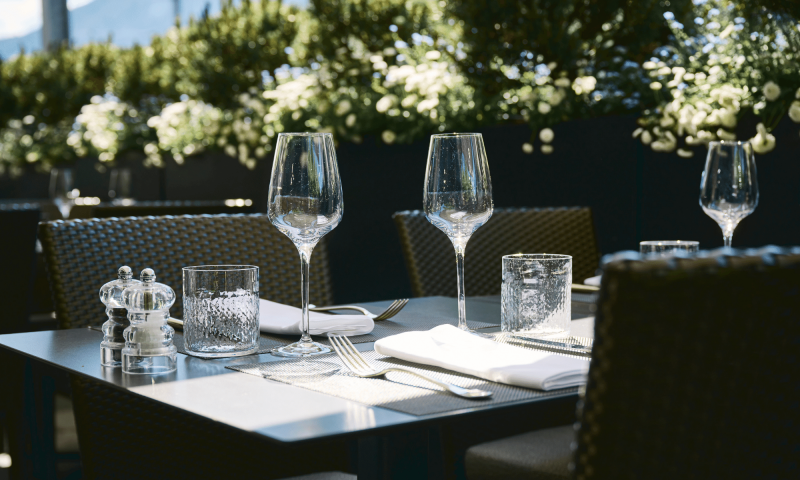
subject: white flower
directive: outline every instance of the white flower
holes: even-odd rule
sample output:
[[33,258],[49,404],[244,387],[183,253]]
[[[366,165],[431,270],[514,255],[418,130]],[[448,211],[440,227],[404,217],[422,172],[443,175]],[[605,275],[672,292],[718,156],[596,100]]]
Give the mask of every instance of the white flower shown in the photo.
[[633,131],[632,137],[635,138],[639,136],[643,131],[643,128],[640,127]]
[[539,113],[544,115],[550,112],[551,111],[551,107],[548,103],[544,102],[539,102],[538,107],[538,109]]
[[649,145],[652,141],[652,136],[650,132],[646,130],[641,133],[641,140],[644,145]]
[[779,86],[775,82],[769,81],[764,85],[763,89],[763,93],[765,97],[768,101],[773,101],[777,99],[780,95],[781,91]]
[[716,133],[718,137],[722,140],[726,140],[731,141],[736,140],[736,134],[728,131],[722,128],[719,128]]
[[796,99],[800,99],[800,88],[797,89],[799,90],[797,90],[795,95]]
[[417,95],[413,94],[410,95],[405,97],[401,102],[401,106],[405,108],[409,108],[413,106],[417,101],[418,99]]
[[555,86],[565,88],[570,86],[571,82],[568,78],[562,77],[563,78],[559,78],[554,81]]
[[756,128],[758,133],[750,140],[751,143],[755,152],[761,154],[767,153],[774,149],[776,142],[775,137],[768,133],[763,123],[759,123]]
[[642,64],[642,67],[647,70],[652,70],[656,68],[657,68],[657,64],[655,62],[649,61],[647,61]]
[[560,104],[564,99],[566,96],[565,90],[559,89],[552,94],[549,100],[549,102],[552,106],[556,106]]
[[693,157],[694,153],[690,150],[684,149],[678,149],[677,152],[678,155],[683,158],[689,158]]
[[662,88],[662,84],[659,82],[653,82],[650,84],[650,88],[653,90],[659,90]]
[[576,94],[580,95],[582,93],[589,93],[593,91],[596,87],[597,81],[595,77],[591,76],[587,76],[585,77],[579,77],[574,80],[572,87]]
[[793,101],[788,111],[790,119],[796,123],[800,123],[800,101]]
[[547,154],[549,154],[553,152],[553,147],[550,145],[543,145],[541,148],[542,153]]
[[735,113],[732,109],[723,108],[718,110],[718,118],[720,123],[724,126],[728,128],[734,128],[737,124],[737,118]]
[[381,98],[376,104],[376,110],[380,113],[384,113],[394,106],[397,101],[397,96],[389,94]]
[[729,24],[719,35],[720,39],[724,39],[731,35],[735,29],[735,28],[734,24]]
[[389,130],[385,130],[381,135],[382,140],[387,144],[392,144],[394,143],[396,139],[396,135],[393,131]]
[[353,127],[355,124],[357,119],[356,115],[351,113],[346,118],[345,123],[347,127]]
[[554,132],[549,128],[545,128],[540,131],[539,136],[540,140],[545,143],[549,143],[553,141],[554,137]]
[[529,154],[533,153],[534,149],[533,145],[530,143],[527,142],[522,145],[522,149],[524,153]]
[[339,116],[345,115],[347,113],[351,110],[352,106],[349,100],[343,100],[337,104],[335,111],[336,115]]
[[439,51],[431,50],[433,51],[428,51],[425,55],[426,59],[431,60],[437,60],[441,57],[441,53]]

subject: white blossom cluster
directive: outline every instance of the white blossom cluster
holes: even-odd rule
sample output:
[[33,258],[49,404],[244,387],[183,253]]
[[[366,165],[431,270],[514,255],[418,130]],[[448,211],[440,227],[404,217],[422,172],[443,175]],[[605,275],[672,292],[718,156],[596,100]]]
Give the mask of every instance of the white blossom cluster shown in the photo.
[[114,160],[119,151],[119,133],[126,128],[123,118],[126,114],[134,118],[138,117],[138,112],[125,103],[110,95],[102,96],[97,95],[91,98],[91,103],[82,107],[81,112],[75,119],[74,131],[67,137],[67,144],[75,149],[78,156],[86,156],[91,148],[98,153],[98,157],[101,162],[110,162]]
[[159,152],[168,152],[178,164],[182,164],[187,156],[198,153],[206,148],[219,132],[222,113],[219,109],[196,100],[188,100],[170,104],[163,109],[160,114],[147,120],[147,125],[156,132],[159,141],[146,144],[144,148],[148,163],[154,166],[159,166],[163,163]]
[[[654,58],[641,65],[649,74],[651,88],[662,101],[657,109],[647,112],[639,121],[641,126],[633,132],[633,136],[657,152],[676,152],[680,157],[689,158],[695,153],[689,148],[718,140],[729,141],[737,140],[737,127],[742,116],[753,114],[761,118],[753,135],[742,139],[751,142],[755,153],[766,154],[775,148],[776,139],[770,132],[787,113],[793,121],[800,123],[800,75],[797,71],[797,52],[790,49],[800,41],[797,27],[787,31],[762,25],[767,31],[757,32],[741,18],[736,18],[730,4],[721,0],[709,0],[707,19],[698,17],[699,35],[691,38],[683,34],[679,24],[672,24],[677,40],[685,45],[696,47],[696,52],[686,56],[674,55],[662,59]],[[795,98],[790,100],[787,94],[796,90]]]

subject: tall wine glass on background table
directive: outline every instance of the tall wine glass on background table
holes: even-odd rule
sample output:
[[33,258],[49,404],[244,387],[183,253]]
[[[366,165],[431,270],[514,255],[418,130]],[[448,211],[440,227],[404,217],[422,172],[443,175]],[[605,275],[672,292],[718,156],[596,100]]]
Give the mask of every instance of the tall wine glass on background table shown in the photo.
[[289,357],[304,357],[332,352],[330,347],[313,341],[309,334],[309,268],[312,251],[321,238],[339,224],[343,211],[342,190],[332,135],[328,133],[281,133],[278,137],[268,198],[268,215],[271,222],[294,243],[299,252],[301,264],[302,336],[298,342],[273,349],[273,355]]
[[700,204],[706,214],[716,221],[722,229],[725,247],[730,247],[734,230],[740,221],[753,212],[758,204],[759,196],[755,161],[752,145],[748,142],[728,141],[710,142],[706,163],[701,182]]
[[464,254],[467,243],[473,233],[490,219],[493,211],[492,188],[487,158],[481,134],[442,134],[431,136],[424,189],[424,207],[428,220],[447,235],[455,249],[457,265],[458,311],[459,318],[458,327],[469,332],[466,322],[464,280]]

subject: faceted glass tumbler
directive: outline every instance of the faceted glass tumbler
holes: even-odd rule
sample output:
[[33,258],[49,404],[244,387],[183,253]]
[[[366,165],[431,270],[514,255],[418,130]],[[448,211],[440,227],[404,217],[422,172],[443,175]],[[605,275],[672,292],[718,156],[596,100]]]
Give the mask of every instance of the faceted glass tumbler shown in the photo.
[[644,241],[640,242],[640,253],[655,256],[666,256],[677,250],[688,252],[697,252],[699,249],[699,242],[695,241],[675,240],[663,240],[661,241]]
[[517,254],[503,256],[502,261],[501,321],[501,332],[517,335],[536,337],[545,337],[568,336],[570,331],[571,307],[572,257],[567,255],[547,254]]
[[186,351],[194,356],[205,357],[227,357],[254,354],[258,349],[259,333],[259,271],[257,266],[223,265],[183,267],[184,342]]

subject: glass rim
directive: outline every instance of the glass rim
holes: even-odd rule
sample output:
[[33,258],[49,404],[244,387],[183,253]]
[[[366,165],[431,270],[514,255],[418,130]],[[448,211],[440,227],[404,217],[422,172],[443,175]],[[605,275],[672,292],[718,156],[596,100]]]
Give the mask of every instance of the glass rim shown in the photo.
[[452,132],[450,133],[446,133],[432,134],[430,138],[447,138],[468,137],[478,137],[482,138],[482,133],[462,133]]
[[189,271],[210,272],[219,271],[223,272],[236,271],[246,271],[259,270],[259,266],[245,265],[199,265],[197,266],[190,266],[182,267],[182,271]]
[[509,260],[563,260],[572,259],[573,257],[569,255],[557,254],[549,254],[545,253],[541,254],[529,254],[520,253],[516,254],[503,255],[502,259],[504,260],[508,259]]
[[657,246],[661,245],[672,246],[683,245],[692,246],[696,245],[699,246],[699,241],[681,240],[654,240],[650,241],[641,241],[640,246],[644,245],[651,246]]
[[709,146],[718,145],[738,145],[736,146],[745,145],[750,145],[750,141],[748,140],[715,140],[709,142]]
[[292,136],[309,137],[323,137],[328,136],[332,137],[333,134],[329,132],[283,132],[278,134],[278,137]]

